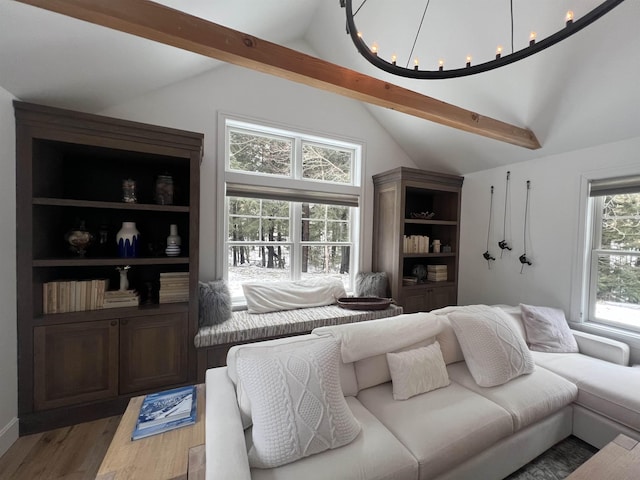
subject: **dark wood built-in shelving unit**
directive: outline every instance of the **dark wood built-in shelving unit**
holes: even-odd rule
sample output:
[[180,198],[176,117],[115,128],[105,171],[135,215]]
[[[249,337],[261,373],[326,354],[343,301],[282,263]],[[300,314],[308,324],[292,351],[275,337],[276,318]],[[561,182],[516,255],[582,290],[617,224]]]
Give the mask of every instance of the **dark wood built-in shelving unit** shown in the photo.
[[[374,176],[374,207],[373,270],[386,272],[389,278],[391,295],[406,313],[426,311],[457,303],[457,297],[461,193],[463,178],[458,176],[443,174],[404,167],[400,167]],[[403,285],[403,277],[411,276],[415,265],[446,265],[447,281],[426,281],[413,285]],[[428,235],[430,245],[436,238],[442,242],[440,252],[434,253],[431,244],[428,252],[420,253],[404,252],[403,239],[405,235]],[[428,219],[412,218],[412,213],[417,214],[432,211],[433,217]],[[441,250],[446,247],[450,248],[447,253]]]
[[[203,138],[201,134],[25,103],[15,101],[16,119],[18,333],[19,413],[21,435],[124,412],[130,396],[196,382],[196,352],[192,342],[198,327],[199,199],[199,175]],[[118,289],[119,277],[116,267],[129,265],[130,288],[138,290],[144,303],[139,306],[45,314],[43,307],[43,284],[54,281],[74,281],[107,278],[112,289]],[[159,275],[164,272],[188,272],[189,301],[158,304]],[[96,238],[99,230],[107,232],[107,243],[100,245],[95,240],[83,258],[70,251],[64,235],[82,220]],[[135,258],[118,258],[115,235],[124,221],[135,222],[141,234],[141,255]],[[170,174],[174,182],[174,197],[171,205],[157,205],[154,197],[156,176]],[[167,257],[164,252],[170,224],[177,224],[182,243],[180,257]],[[136,180],[137,203],[124,203],[122,196],[122,181],[128,178]]]

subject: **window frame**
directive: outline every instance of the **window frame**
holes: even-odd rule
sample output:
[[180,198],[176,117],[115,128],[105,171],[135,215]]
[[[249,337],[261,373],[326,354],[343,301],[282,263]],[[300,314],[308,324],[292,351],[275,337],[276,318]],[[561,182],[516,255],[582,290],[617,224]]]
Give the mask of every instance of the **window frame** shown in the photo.
[[[602,204],[596,196],[591,196],[591,183],[626,177],[636,177],[640,176],[640,168],[636,165],[631,166],[586,172],[580,176],[580,189],[578,210],[577,245],[574,255],[571,295],[570,320],[577,328],[598,334],[602,334],[635,344],[640,341],[640,326],[630,326],[626,323],[612,321],[595,317],[595,301],[597,290],[597,268],[598,254],[624,255],[627,251],[602,249],[600,244],[602,233]],[[630,252],[634,255],[640,256],[640,252]]]
[[[261,120],[250,119],[224,113],[218,113],[218,144],[219,158],[225,160],[218,162],[218,205],[224,205],[224,210],[218,210],[216,222],[218,234],[216,273],[218,278],[228,279],[228,256],[229,248],[228,213],[230,196],[243,197],[241,193],[228,194],[227,187],[240,189],[245,188],[250,191],[260,188],[267,192],[266,199],[273,199],[279,190],[288,192],[294,197],[283,200],[293,201],[290,211],[289,241],[277,243],[291,247],[291,279],[298,279],[302,274],[302,246],[329,245],[350,246],[349,273],[350,287],[353,288],[355,277],[362,263],[361,233],[363,226],[362,203],[364,199],[363,164],[365,146],[362,141],[331,135],[323,135],[285,126],[277,125]],[[231,170],[228,143],[229,129],[236,129],[249,134],[253,133],[280,138],[294,138],[293,144],[291,176],[272,175],[253,172]],[[335,198],[335,205],[344,205],[353,198],[357,199],[358,205],[350,210],[351,218],[349,222],[350,242],[321,242],[301,240],[301,226],[297,225],[298,220],[302,220],[301,205],[293,199],[298,191],[310,196],[305,203],[333,204],[326,198]],[[307,143],[344,150],[352,151],[351,184],[306,178],[302,178],[302,143]],[[244,297],[234,297],[234,305],[241,306],[244,302]],[[263,245],[263,241],[242,243]],[[250,194],[254,198],[260,198],[255,194]],[[317,193],[318,199],[313,198]]]
[[[599,256],[623,256],[636,257],[640,258],[640,251],[624,250],[616,250],[602,247],[602,234],[603,212],[604,205],[603,200],[606,195],[590,196],[589,198],[591,215],[591,240],[589,254],[589,288],[587,300],[587,309],[590,321],[619,328],[628,329],[640,333],[640,321],[635,325],[631,325],[627,322],[611,320],[603,317],[598,317],[596,312],[597,308],[598,275]],[[636,193],[640,193],[640,183],[638,189]]]

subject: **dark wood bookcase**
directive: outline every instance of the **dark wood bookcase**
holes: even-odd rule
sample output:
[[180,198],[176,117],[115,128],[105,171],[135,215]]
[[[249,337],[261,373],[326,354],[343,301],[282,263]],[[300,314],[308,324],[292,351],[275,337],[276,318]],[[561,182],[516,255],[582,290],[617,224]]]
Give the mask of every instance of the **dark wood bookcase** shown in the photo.
[[[374,230],[372,267],[374,271],[385,271],[389,277],[391,294],[398,304],[402,306],[405,313],[428,311],[448,305],[455,305],[457,301],[457,281],[459,258],[458,252],[459,242],[462,177],[403,167],[374,176]],[[423,281],[414,285],[403,284],[403,277],[413,277],[414,268],[419,265],[426,267],[433,265],[446,265],[447,281]],[[411,236],[429,236],[429,249],[418,254],[404,249],[404,235]],[[440,252],[433,252],[432,242],[435,238],[441,241]],[[432,212],[432,218],[416,218],[416,214]]]
[[[196,382],[196,353],[193,342],[198,325],[199,201],[199,171],[204,135],[15,101],[16,123],[17,239],[19,416],[21,435],[123,412],[131,396]],[[139,291],[141,306],[43,314],[43,284],[54,281],[76,281],[100,278],[108,279],[111,290],[119,288],[119,274],[115,267],[131,266],[128,272],[130,288]],[[189,301],[180,303],[158,303],[159,276],[163,272],[188,272]],[[100,230],[106,234],[106,243],[94,242],[83,257],[71,251],[64,236],[82,220],[95,238]],[[140,255],[135,258],[118,258],[116,234],[124,221],[135,222],[140,234]],[[155,200],[156,176],[168,174],[173,178],[174,195],[172,204],[157,204]],[[164,251],[171,224],[176,224],[182,240],[180,256],[168,257]],[[123,202],[123,179],[135,179],[137,203]]]

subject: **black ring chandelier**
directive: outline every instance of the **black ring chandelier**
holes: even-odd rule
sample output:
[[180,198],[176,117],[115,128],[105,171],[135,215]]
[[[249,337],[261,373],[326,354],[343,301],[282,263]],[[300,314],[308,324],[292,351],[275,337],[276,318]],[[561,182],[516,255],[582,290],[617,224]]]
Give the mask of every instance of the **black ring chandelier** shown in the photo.
[[[556,44],[589,25],[625,0],[606,0],[579,19],[575,19],[572,11],[567,12],[565,26],[557,32],[537,42],[535,32],[531,33],[528,46],[513,52],[513,0],[511,0],[511,27],[512,53],[504,55],[502,47],[497,48],[495,59],[472,66],[471,56],[467,56],[465,68],[445,69],[443,60],[439,60],[438,70],[420,70],[416,59],[413,68],[403,67],[397,64],[395,55],[388,61],[378,55],[378,48],[376,44],[368,45],[355,24],[354,17],[368,0],[363,0],[355,12],[353,11],[352,0],[340,0],[340,6],[346,9],[347,31],[360,54],[373,65],[389,73],[405,77],[417,79],[443,79],[467,76],[491,70],[523,59]],[[423,15],[414,40],[414,46],[419,35],[430,0],[426,0],[426,4]]]

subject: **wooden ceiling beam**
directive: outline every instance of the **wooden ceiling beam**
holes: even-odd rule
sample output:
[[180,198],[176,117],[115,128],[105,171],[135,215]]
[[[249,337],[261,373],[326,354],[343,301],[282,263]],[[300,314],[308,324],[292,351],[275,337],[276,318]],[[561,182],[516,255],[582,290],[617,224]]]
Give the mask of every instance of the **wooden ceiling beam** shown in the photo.
[[196,53],[226,62],[283,78],[375,105],[387,108],[461,130],[530,149],[540,149],[540,144],[532,131],[497,120],[331,63],[150,1],[140,0],[16,0],[24,3]]

